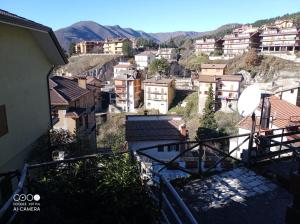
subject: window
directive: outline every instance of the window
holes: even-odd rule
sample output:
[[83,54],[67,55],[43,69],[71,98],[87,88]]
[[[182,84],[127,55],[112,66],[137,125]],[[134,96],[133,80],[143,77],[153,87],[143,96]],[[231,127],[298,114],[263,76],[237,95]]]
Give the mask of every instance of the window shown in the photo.
[[291,89],[290,93],[294,93],[294,89]]
[[164,151],[164,147],[161,145],[159,145],[158,148],[158,152],[163,152]]
[[0,137],[8,133],[8,128],[7,121],[6,112],[5,105],[0,105]]
[[175,144],[173,145],[169,145],[169,147],[168,151],[177,151],[177,147],[178,147],[179,150],[179,147],[178,146],[180,146]]

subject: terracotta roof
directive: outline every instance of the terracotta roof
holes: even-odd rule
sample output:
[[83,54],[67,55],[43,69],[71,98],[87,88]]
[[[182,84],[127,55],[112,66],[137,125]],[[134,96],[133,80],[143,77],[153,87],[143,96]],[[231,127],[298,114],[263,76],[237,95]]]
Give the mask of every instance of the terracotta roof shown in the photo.
[[52,40],[59,53],[60,56],[65,64],[68,63],[68,59],[66,58],[65,54],[60,45],[54,33],[51,28],[27,19],[23,17],[21,17],[15,14],[0,9],[0,22],[4,23],[18,26],[33,30],[41,31],[43,32],[47,32]]
[[[285,128],[285,127],[290,125],[292,123],[290,122],[293,117],[299,117],[300,120],[300,107],[294,105],[286,101],[282,100],[275,96],[274,96],[269,97],[269,98],[271,105],[271,110],[272,124],[278,128]],[[250,130],[251,128],[251,118],[249,117],[245,117],[238,123],[238,127]],[[257,109],[260,110],[261,106]]]
[[[51,81],[49,81],[50,89],[51,104],[54,105],[58,105],[63,102],[70,102],[75,100],[86,94],[88,94],[92,88],[91,86],[86,86],[90,89],[84,89],[79,87],[77,81],[70,79],[58,76],[51,77]],[[56,86],[52,83],[55,82]],[[52,85],[52,89],[51,91],[51,87]]]
[[211,83],[216,83],[217,81],[216,76],[206,75],[199,75],[198,80],[200,81],[198,82]]
[[127,120],[125,125],[126,127],[126,140],[129,141],[137,141],[160,140],[179,140],[181,139],[181,135],[179,129],[179,125],[183,124],[184,123],[181,119],[180,121],[174,120],[159,120],[137,121],[129,121]]
[[201,64],[201,69],[211,69],[215,68],[219,69],[223,69],[228,65],[224,64]]
[[243,80],[243,76],[241,74],[237,74],[235,75],[218,75],[220,76],[216,75],[199,75],[198,79],[200,83],[201,82],[205,82],[210,83],[217,82],[218,80],[218,79],[222,81],[234,81],[241,82]]
[[149,51],[144,51],[140,53],[134,56],[155,56],[155,54],[153,52]]
[[148,84],[169,84],[173,81],[175,80],[173,79],[156,79],[152,78],[154,79],[147,79],[143,81],[143,83]]
[[135,66],[131,64],[126,64],[120,63],[122,64],[118,64],[113,67],[115,68],[135,68]]
[[234,75],[227,75],[217,76],[223,81],[236,81],[241,82],[243,80],[243,76],[240,74],[236,74]]

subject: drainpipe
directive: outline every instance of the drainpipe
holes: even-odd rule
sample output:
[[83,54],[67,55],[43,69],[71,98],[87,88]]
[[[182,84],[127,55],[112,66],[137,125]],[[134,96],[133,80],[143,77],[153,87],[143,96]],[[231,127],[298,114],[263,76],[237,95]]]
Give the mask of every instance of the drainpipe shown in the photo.
[[51,109],[51,102],[50,93],[49,82],[49,78],[51,74],[52,73],[55,66],[53,65],[52,65],[49,71],[48,71],[46,79],[47,79],[47,87],[49,108],[50,121],[50,125],[47,133],[48,137],[48,146],[49,150],[51,148],[50,135],[50,131],[53,127],[53,123]]

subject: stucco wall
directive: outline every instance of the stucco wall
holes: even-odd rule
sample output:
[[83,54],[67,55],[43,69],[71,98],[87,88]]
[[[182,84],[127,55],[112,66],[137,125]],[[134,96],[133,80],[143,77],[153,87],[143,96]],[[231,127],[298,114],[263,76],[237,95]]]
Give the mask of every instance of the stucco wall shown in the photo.
[[51,66],[47,58],[35,42],[30,32],[24,29],[13,27],[8,25],[0,24],[0,41],[1,45],[0,58],[0,66],[1,70],[0,79],[0,105],[4,104],[6,108],[9,132],[0,138],[0,172],[10,169],[20,168],[23,164],[23,161],[30,149],[30,145],[43,134],[47,132],[50,121],[47,80],[46,78]]

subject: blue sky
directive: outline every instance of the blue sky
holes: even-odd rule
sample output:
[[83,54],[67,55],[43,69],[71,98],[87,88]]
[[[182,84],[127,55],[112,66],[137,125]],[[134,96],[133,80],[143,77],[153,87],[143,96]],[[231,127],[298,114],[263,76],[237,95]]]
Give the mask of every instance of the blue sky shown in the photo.
[[214,29],[224,24],[237,22],[242,23],[254,22],[259,19],[263,19],[294,12],[300,11],[300,4],[299,0],[213,0],[209,1],[199,0],[104,0],[50,0],[46,1],[36,0],[0,0],[0,8],[51,27],[55,30],[72,24],[79,21],[90,20],[97,22],[103,25],[119,25],[122,27],[130,27],[139,30],[150,32],[189,31],[206,31]]

